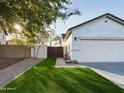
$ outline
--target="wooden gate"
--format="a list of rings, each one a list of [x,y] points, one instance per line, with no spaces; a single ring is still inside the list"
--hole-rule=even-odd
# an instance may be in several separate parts
[[[47,47],[47,58],[63,58],[63,47]]]

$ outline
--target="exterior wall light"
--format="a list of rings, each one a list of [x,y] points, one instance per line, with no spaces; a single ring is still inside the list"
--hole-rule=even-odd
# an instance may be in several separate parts
[[[74,37],[74,40],[77,41],[77,37]]]
[[[107,20],[105,20],[105,23],[107,23]]]

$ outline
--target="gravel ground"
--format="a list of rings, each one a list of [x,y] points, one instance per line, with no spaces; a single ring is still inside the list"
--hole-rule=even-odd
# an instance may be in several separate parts
[[[62,58],[57,58],[55,67],[85,67],[85,66],[78,64],[70,63],[66,63],[64,59]]]
[[[0,70],[5,68],[16,63],[21,61],[25,59],[23,58],[0,58]]]
[[[44,59],[40,59],[28,58],[29,59],[25,59],[8,67],[4,69],[0,70],[0,87],[3,87],[4,86],[16,78],[23,73],[29,69],[33,66],[37,64],[42,60]]]

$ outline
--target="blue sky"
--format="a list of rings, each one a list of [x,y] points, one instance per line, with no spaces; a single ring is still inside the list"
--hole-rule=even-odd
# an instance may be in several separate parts
[[[73,9],[75,8],[80,10],[81,14],[81,16],[72,16],[64,22],[58,19],[56,23],[56,28],[54,28],[57,34],[59,35],[63,33],[67,33],[66,32],[69,28],[79,24],[86,21],[98,16],[99,16],[103,14],[108,13],[114,14],[114,15],[119,17],[123,19],[124,19],[124,0],[71,0],[72,4],[70,7]]]

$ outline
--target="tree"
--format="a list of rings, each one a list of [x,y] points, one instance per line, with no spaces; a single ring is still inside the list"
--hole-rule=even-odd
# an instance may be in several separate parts
[[[39,43],[39,41],[42,42],[49,36],[48,31],[47,31],[50,25],[51,24],[56,22],[57,18],[61,18],[62,20],[66,19],[72,15],[76,15],[81,13],[77,10],[75,10],[69,11],[69,10],[67,6],[68,4],[69,6],[70,2],[69,0],[0,0],[0,29],[9,33],[15,33],[16,31],[15,27],[14,29],[14,24],[20,24],[24,28],[21,34],[22,36],[22,33],[25,38],[26,36],[27,44],[32,46],[34,44]],[[42,35],[42,39],[39,39],[39,35],[41,37]],[[37,41],[38,39],[38,43]]]
[[[55,36],[51,37],[49,42],[50,42],[49,46],[61,46],[62,44],[62,37],[57,35],[53,35]]]
[[[53,22],[55,22],[58,17],[65,19],[72,15],[76,14],[80,14],[78,10],[72,11],[70,12],[66,6],[64,5],[69,4],[70,4],[69,0],[1,0],[0,3],[0,11],[1,27],[5,28],[7,31],[11,31],[13,27],[12,27],[14,23],[20,23],[20,24],[25,26],[26,29],[31,32],[32,31],[38,31],[39,28],[44,26],[44,27],[51,24]]]
[[[11,39],[13,40],[9,40],[7,41],[9,45],[24,45],[24,42],[22,40],[18,39]]]

